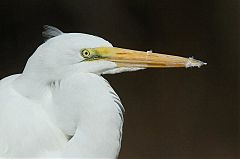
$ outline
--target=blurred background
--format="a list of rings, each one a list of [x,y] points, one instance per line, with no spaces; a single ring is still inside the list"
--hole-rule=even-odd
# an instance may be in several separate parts
[[[27,60],[34,51],[43,41],[41,36],[42,26],[46,24],[55,26],[66,32],[82,32],[100,36],[110,41],[115,46],[140,50],[148,50],[189,57],[193,56],[208,63],[208,65],[201,68],[177,69],[150,69],[142,71],[105,76],[121,98],[126,110],[122,147],[119,158],[125,159],[239,159],[239,99],[239,64],[240,42],[239,38],[240,2],[235,0],[125,0],[44,0],[6,1],[2,0],[0,4],[0,63],[0,78],[17,73],[21,73]]]

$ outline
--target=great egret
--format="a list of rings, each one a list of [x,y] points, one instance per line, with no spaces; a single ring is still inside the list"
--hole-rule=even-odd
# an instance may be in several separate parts
[[[128,71],[134,71],[146,68],[183,67],[199,67],[206,63],[190,58],[186,58],[175,56],[123,49],[114,47],[107,41],[99,37],[91,35],[79,33],[64,33],[54,27],[46,26],[43,35],[49,39],[40,46],[28,60],[24,70],[22,74],[12,75],[1,80],[0,85],[0,157],[67,157],[90,158],[105,158],[112,159],[117,158],[121,144],[123,117],[124,108],[118,96],[101,74],[113,74]]]

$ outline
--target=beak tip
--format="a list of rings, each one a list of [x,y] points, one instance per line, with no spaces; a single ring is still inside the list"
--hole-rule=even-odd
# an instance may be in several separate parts
[[[195,58],[190,57],[189,59],[188,57],[188,60],[185,65],[186,68],[193,67],[198,67],[199,68],[204,65],[206,65],[208,64],[199,60],[193,59]]]

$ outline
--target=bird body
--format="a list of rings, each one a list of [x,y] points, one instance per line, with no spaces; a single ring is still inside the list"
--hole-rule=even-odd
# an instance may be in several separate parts
[[[56,151],[60,150],[67,141],[64,135],[51,121],[40,103],[33,100],[30,100],[16,91],[13,85],[14,81],[21,75],[15,75],[4,79],[1,81],[0,90],[0,131],[0,151],[1,157],[28,157],[37,156],[45,153],[49,151]]]
[[[123,120],[122,106],[119,98],[106,80],[98,75],[90,73],[75,73],[67,76],[60,81],[53,81],[48,88],[41,92],[42,96],[36,99],[20,94],[13,85],[22,75],[17,75],[11,76],[1,81],[0,102],[0,130],[5,130],[0,132],[0,154],[4,157],[16,157],[47,156],[58,157],[61,151],[61,156],[72,157],[76,156],[83,157],[103,157],[116,158],[120,149],[121,135]],[[89,81],[91,81],[91,89],[85,89]],[[67,143],[69,136],[73,136],[71,142]],[[83,100],[78,100],[80,96],[84,97]],[[34,89],[30,87],[31,91]]]
[[[203,63],[197,60],[168,55],[114,48],[109,42],[101,38],[90,35],[78,33],[63,33],[55,27],[46,26],[46,31],[42,34],[50,39],[40,46],[29,59],[22,74],[13,75],[3,79],[0,82],[0,157],[66,157],[89,158],[116,159],[119,153],[121,145],[123,120],[124,109],[118,96],[101,74],[111,74],[129,71],[134,71],[149,67],[180,67],[201,66]]]

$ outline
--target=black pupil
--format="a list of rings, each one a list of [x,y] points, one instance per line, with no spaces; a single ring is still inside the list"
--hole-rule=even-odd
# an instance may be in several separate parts
[[[84,53],[87,57],[88,53],[86,50]]]

